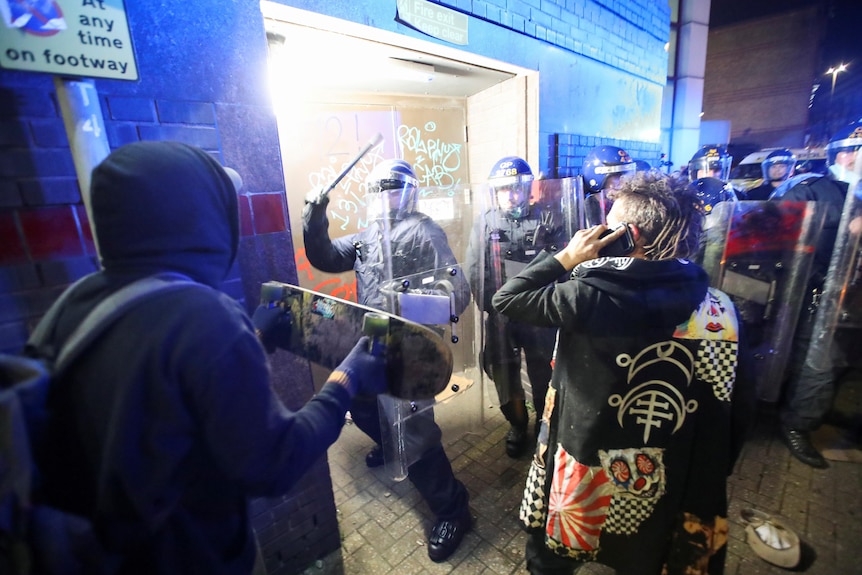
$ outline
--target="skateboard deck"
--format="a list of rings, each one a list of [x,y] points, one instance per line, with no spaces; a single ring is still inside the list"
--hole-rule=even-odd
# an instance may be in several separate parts
[[[425,326],[379,310],[286,283],[266,282],[261,287],[261,302],[265,305],[280,305],[290,312],[292,329],[288,351],[333,370],[343,361],[363,335],[372,336],[372,347],[385,355],[389,394],[408,401],[430,399],[447,389],[453,369],[453,358],[451,350],[437,333]]]

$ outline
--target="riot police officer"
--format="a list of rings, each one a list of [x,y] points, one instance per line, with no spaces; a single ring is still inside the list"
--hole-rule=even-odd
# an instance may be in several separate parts
[[[767,200],[777,187],[792,176],[794,172],[796,161],[795,155],[789,149],[779,149],[771,151],[761,164],[763,178],[763,182],[761,185],[751,189],[746,192],[746,199],[753,200]]]
[[[778,187],[770,199],[796,201],[817,201],[826,214],[821,234],[815,250],[814,261],[807,285],[808,301],[803,304],[794,337],[791,363],[788,369],[788,378],[779,407],[781,437],[794,457],[810,466],[818,468],[828,467],[828,463],[811,442],[810,433],[819,427],[831,406],[835,391],[835,379],[832,365],[813,365],[805,360],[811,343],[818,303],[825,282],[848,189],[854,189],[859,182],[859,165],[862,161],[862,121],[857,121],[838,131],[827,145],[828,174],[803,174],[790,178]]]
[[[565,229],[558,213],[548,209],[534,193],[534,179],[532,171],[526,161],[519,157],[507,156],[494,163],[488,178],[492,207],[474,226],[467,257],[470,283],[477,306],[487,314],[485,320],[485,337],[482,353],[483,369],[494,382],[502,412],[511,426],[506,439],[506,454],[514,458],[524,454],[528,448],[526,394],[521,382],[521,353],[523,349],[536,415],[535,429],[538,430],[552,369],[551,364],[556,330],[509,321],[492,308],[491,299],[495,291],[508,279],[514,276],[542,250],[555,251],[566,245]]]
[[[386,310],[389,301],[385,289],[393,279],[432,269],[458,266],[442,228],[429,217],[415,211],[418,181],[413,168],[404,160],[388,160],[377,165],[367,179],[369,215],[369,227],[351,235],[330,239],[326,211],[328,199],[312,192],[303,211],[303,235],[308,260],[315,267],[328,273],[356,272],[358,303]],[[402,439],[416,459],[407,469],[408,478],[425,500],[435,517],[428,543],[428,556],[435,562],[445,561],[456,549],[471,526],[467,489],[455,476],[442,444],[440,428],[434,420],[432,408],[406,420]],[[366,457],[368,467],[383,466],[382,435],[380,427],[380,411],[376,397],[356,395],[350,407],[353,422],[376,443]],[[463,274],[446,277],[451,284],[459,312],[469,303],[470,291]]]
[[[635,173],[637,169],[637,164],[624,149],[615,146],[606,145],[593,148],[586,156],[582,168],[582,175],[584,179],[586,222],[587,227],[603,223],[610,207],[607,197],[607,192],[617,187],[621,178]]]
[[[728,182],[733,157],[730,155],[725,147],[717,144],[709,144],[703,146],[696,151],[689,162],[688,167],[689,181],[694,182],[701,178],[710,177],[718,179],[724,182]]]

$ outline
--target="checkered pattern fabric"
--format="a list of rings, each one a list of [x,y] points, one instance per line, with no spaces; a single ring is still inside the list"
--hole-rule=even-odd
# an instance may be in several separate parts
[[[564,545],[550,537],[549,538],[546,533],[545,543],[547,547],[557,555],[585,562],[595,561],[600,550],[601,549],[583,550],[572,549]]]
[[[544,527],[547,513],[544,501],[545,497],[544,487],[546,475],[546,471],[544,467],[540,466],[534,459],[530,467],[522,500],[519,512],[519,516],[521,520],[527,527],[532,528]]]
[[[636,532],[643,521],[651,515],[655,505],[655,500],[644,500],[631,497],[624,497],[617,495],[613,497],[603,529],[607,533],[615,534],[630,535]]]
[[[695,372],[697,378],[712,385],[714,396],[721,401],[730,401],[736,374],[738,346],[737,342],[709,340],[701,340],[697,352]]]

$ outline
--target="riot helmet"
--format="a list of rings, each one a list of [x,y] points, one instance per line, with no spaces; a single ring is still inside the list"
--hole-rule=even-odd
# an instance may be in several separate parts
[[[795,155],[789,149],[779,149],[771,151],[762,162],[761,167],[764,183],[768,182],[776,186],[781,182],[786,180],[793,175],[796,159]]]
[[[507,218],[515,220],[529,216],[531,188],[534,177],[531,169],[525,160],[516,156],[507,156],[496,162],[492,168],[488,177],[488,183],[498,208],[504,212]]]
[[[702,203],[705,215],[709,215],[713,210],[716,204],[724,201],[737,202],[737,197],[730,185],[716,178],[710,177],[704,177],[696,180],[689,185],[695,191],[696,195]]]
[[[836,179],[846,182],[852,186],[860,181],[860,168],[862,168],[862,154],[857,153],[862,145],[862,120],[857,120],[837,132],[831,139],[826,148],[828,169]]]
[[[652,167],[648,161],[638,159],[640,160],[635,160],[636,168],[636,172],[646,172],[651,171]]]
[[[701,147],[692,157],[689,163],[689,180],[693,183],[702,178],[716,178],[724,182],[728,182],[732,161],[732,157],[723,145],[709,144]]]
[[[418,182],[415,172],[408,162],[398,159],[384,161],[376,165],[366,180],[366,187],[369,198],[370,213],[379,215],[390,213],[397,219],[401,218],[415,210],[416,205]]]
[[[634,175],[637,166],[626,151],[618,147],[612,146],[600,146],[592,149],[585,158],[582,170],[588,193],[595,193],[605,189],[616,187],[621,176]]]

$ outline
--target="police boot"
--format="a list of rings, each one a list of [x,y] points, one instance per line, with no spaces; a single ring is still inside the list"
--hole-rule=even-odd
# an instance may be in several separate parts
[[[512,400],[500,407],[501,411],[504,415],[511,426],[506,438],[506,452],[509,457],[516,458],[524,454],[527,448],[527,432],[528,418],[525,400],[521,399],[519,400]]]

